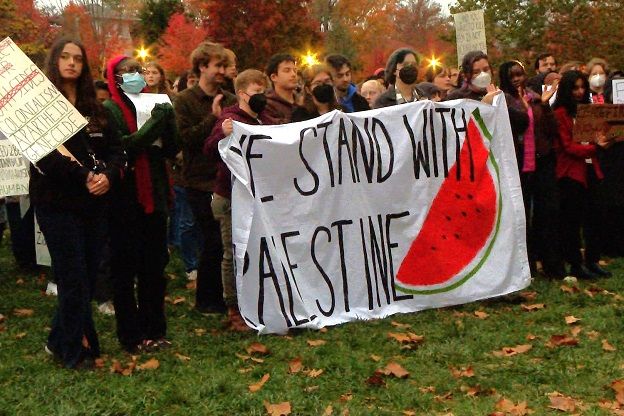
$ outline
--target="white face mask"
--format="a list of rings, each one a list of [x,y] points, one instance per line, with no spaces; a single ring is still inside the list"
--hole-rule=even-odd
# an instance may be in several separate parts
[[[605,85],[606,77],[604,74],[596,74],[592,76],[591,76],[589,80],[590,86],[593,88],[599,88]]]
[[[486,89],[491,83],[491,74],[488,72],[480,72],[478,75],[473,77],[471,81],[472,85],[480,89]]]

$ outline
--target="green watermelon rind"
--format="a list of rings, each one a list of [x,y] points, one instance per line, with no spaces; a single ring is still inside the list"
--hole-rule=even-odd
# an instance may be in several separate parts
[[[490,255],[497,238],[500,228],[502,209],[502,196],[500,182],[500,169],[492,153],[490,152],[489,158],[496,172],[498,187],[498,211],[494,233],[482,257],[479,261],[464,277],[450,285],[440,288],[426,290],[420,289],[411,289],[401,285],[400,283],[394,283],[400,292],[419,295],[432,295],[447,292],[453,290],[462,285],[471,278],[479,271]],[[491,142],[492,138],[491,133],[488,131],[477,107],[471,114],[479,126],[484,136]]]

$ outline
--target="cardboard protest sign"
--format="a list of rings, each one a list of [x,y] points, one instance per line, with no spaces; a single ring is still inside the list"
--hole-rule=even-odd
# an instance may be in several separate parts
[[[484,14],[484,10],[475,10],[473,11],[453,14],[455,24],[456,34],[457,48],[458,64],[461,64],[463,56],[468,52],[478,50],[487,54],[486,36],[485,31]]]
[[[54,150],[86,125],[87,121],[52,84],[43,73],[17,46],[10,38],[5,38],[0,44],[0,130],[8,139],[33,164]]]
[[[171,101],[167,94],[162,94],[144,93],[134,94],[126,93],[126,96],[131,100],[135,107],[137,115],[137,129],[140,129],[151,116],[151,112],[156,104],[166,103],[171,104]]]
[[[29,173],[28,161],[23,158],[19,150],[12,144],[8,140],[0,131],[0,197],[11,196],[15,196],[28,194]]]
[[[592,143],[598,140],[599,135],[604,135],[608,141],[624,141],[624,105],[606,104],[597,105],[589,104],[583,104],[578,106],[576,119],[573,130],[573,139],[577,142],[588,142]]]
[[[529,285],[530,275],[526,252],[524,208],[508,115],[503,95],[497,107],[470,100],[436,103],[424,101],[352,114],[335,111],[309,121],[277,126],[254,126],[235,123],[233,134],[219,143],[220,154],[233,173],[232,206],[233,249],[240,311],[249,325],[262,333],[281,333],[293,327],[319,328],[352,320],[379,318],[394,314],[464,303],[516,291]]]
[[[34,219],[35,247],[36,259],[36,263],[39,265],[51,267],[51,258],[48,247],[43,234],[38,223],[37,219],[35,214]]]
[[[624,104],[624,79],[614,79],[613,81],[612,79],[612,84],[613,104]]]

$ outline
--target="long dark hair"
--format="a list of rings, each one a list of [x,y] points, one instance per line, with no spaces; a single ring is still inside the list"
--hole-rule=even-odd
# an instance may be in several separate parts
[[[171,92],[167,86],[166,81],[167,81],[166,77],[165,72],[162,66],[156,62],[150,62],[144,66],[147,68],[151,67],[156,68],[160,75],[160,79],[159,83],[157,87],[158,91],[158,93],[163,94],[171,95]]]
[[[523,65],[518,61],[514,60],[503,63],[499,68],[500,89],[505,93],[509,94],[517,99],[519,97],[519,93],[517,89],[513,86],[511,79],[511,71],[514,66],[518,66],[526,73]]]
[[[396,82],[396,74],[395,74],[398,63],[403,63],[408,54],[412,54],[416,59],[416,65],[419,65],[419,60],[418,55],[413,49],[407,48],[399,48],[392,53],[388,59],[385,69],[385,78],[387,85],[394,85]]]
[[[51,47],[46,59],[45,68],[45,72],[48,78],[63,95],[65,95],[62,78],[59,71],[58,62],[64,48],[67,44],[71,43],[79,47],[83,57],[81,74],[76,81],[76,102],[74,106],[84,116],[89,118],[89,128],[102,129],[106,123],[106,119],[102,105],[97,100],[92,75],[84,45],[79,40],[68,37],[62,37],[55,42]]]
[[[571,70],[564,73],[558,85],[557,94],[553,108],[564,107],[569,115],[575,118],[577,111],[577,104],[578,104],[573,95],[573,90],[578,79],[582,79],[585,92],[583,97],[580,103],[585,104],[591,103],[590,98],[590,92],[588,79],[585,74],[577,70]]]

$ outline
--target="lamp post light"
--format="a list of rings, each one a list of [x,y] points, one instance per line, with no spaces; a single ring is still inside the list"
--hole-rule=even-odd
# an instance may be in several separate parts
[[[146,48],[142,46],[140,48],[136,50],[137,56],[138,59],[143,63],[145,63],[145,60],[150,57],[149,52],[150,51]]]

